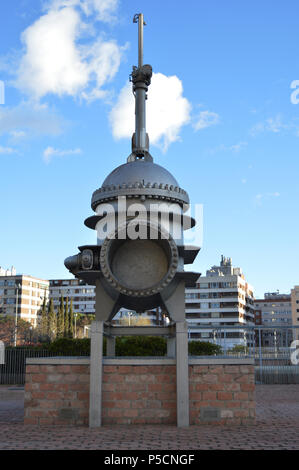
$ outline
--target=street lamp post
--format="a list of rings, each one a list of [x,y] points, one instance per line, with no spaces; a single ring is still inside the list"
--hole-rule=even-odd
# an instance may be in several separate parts
[[[74,313],[74,336],[76,339],[76,323],[77,313]]]
[[[16,288],[16,303],[15,316],[15,320],[14,337],[14,345],[16,348],[17,344],[17,334],[18,316],[18,303],[19,293],[19,289],[21,286],[20,282],[15,284]]]

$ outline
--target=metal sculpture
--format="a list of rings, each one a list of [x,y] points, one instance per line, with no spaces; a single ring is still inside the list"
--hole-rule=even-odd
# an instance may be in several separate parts
[[[96,321],[93,327],[91,362],[91,399],[90,422],[92,427],[102,424],[99,408],[100,392],[98,385],[101,380],[101,364],[96,363],[101,355],[102,333],[108,334],[108,350],[113,353],[113,338],[119,334],[128,334],[127,329],[122,330],[112,326],[111,321],[121,307],[132,309],[138,312],[160,307],[167,311],[171,322],[169,328],[161,329],[161,334],[169,336],[173,335],[176,346],[177,369],[178,425],[188,425],[188,420],[186,383],[188,379],[187,344],[187,328],[185,320],[185,286],[193,285],[200,274],[184,271],[184,264],[192,264],[200,248],[184,246],[184,230],[195,226],[195,220],[185,214],[189,207],[189,198],[187,192],[181,188],[175,178],[164,168],[154,163],[153,158],[149,152],[149,138],[146,132],[146,98],[152,75],[152,66],[143,64],[143,31],[144,21],[143,14],[134,15],[134,23],[138,22],[138,67],[134,67],[130,77],[135,98],[135,131],[132,138],[132,151],[126,163],[113,170],[104,181],[101,187],[93,193],[91,205],[96,214],[84,220],[86,226],[97,231],[97,244],[79,247],[80,253],[65,259],[65,265],[76,277],[96,286]],[[129,334],[140,334],[141,330],[133,327]],[[153,328],[142,329],[142,333],[153,334]]]

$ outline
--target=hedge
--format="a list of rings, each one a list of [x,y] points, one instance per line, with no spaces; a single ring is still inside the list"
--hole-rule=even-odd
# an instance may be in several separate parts
[[[216,344],[208,342],[200,341],[192,340],[194,341],[190,341],[188,345],[189,355],[195,356],[199,356],[203,355],[205,356],[214,355],[218,355],[222,354],[222,350],[220,346]]]
[[[44,345],[45,349],[49,350],[51,353],[55,353],[60,354],[71,356],[90,355],[90,339],[88,338],[79,339],[67,338],[60,338],[55,340],[47,345]]]
[[[116,339],[115,356],[165,356],[167,352],[167,342],[165,338],[152,336],[129,336],[125,337],[117,337]],[[60,354],[71,356],[90,355],[90,339],[88,338],[80,339],[60,338],[45,346],[50,352]],[[216,355],[222,352],[221,347],[212,343],[199,341],[190,341],[188,344],[189,355],[195,356],[208,355]],[[103,354],[106,355],[106,338],[104,338]]]

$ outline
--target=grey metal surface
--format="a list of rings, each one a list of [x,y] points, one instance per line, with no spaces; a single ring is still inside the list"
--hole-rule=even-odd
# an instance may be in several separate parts
[[[121,165],[111,172],[104,181],[101,187],[94,192],[92,196],[91,206],[94,211],[97,205],[105,201],[113,200],[120,196],[126,196],[130,197],[135,195],[139,195],[164,200],[168,200],[182,204],[189,205],[189,198],[187,192],[180,188],[177,181],[170,172],[161,166],[152,162],[140,159]]]
[[[146,130],[146,111],[145,113],[148,86],[150,85],[152,74],[152,67],[149,65],[143,65],[143,27],[145,23],[142,12],[134,16],[133,22],[138,24],[138,67],[133,66],[133,70],[130,78],[133,84],[133,91],[135,98],[135,132],[132,139],[132,153],[128,160],[129,161],[141,158],[151,161],[152,159],[149,153],[149,139]]]
[[[91,343],[90,366],[90,386],[89,397],[90,395],[89,404],[89,426],[92,428],[101,426],[102,422],[102,386],[103,364],[103,330],[104,326],[102,321],[95,320],[91,326]],[[97,307],[99,308],[100,299],[98,296],[97,301]]]
[[[113,185],[118,186],[140,183],[145,186],[149,184],[162,184],[176,187],[180,187],[177,181],[170,172],[158,164],[141,160],[135,160],[137,161],[123,164],[116,168],[107,176],[102,185],[103,188]]]
[[[139,13],[140,14],[135,14],[133,18],[133,23],[138,23],[138,67],[142,67],[143,63],[143,26],[146,25],[143,14]]]
[[[175,330],[173,326],[164,326],[166,327],[158,326],[159,327],[153,326],[136,326],[132,327],[122,326],[116,326],[110,327],[105,325],[104,331],[107,335],[112,334],[115,336],[140,336],[144,335],[155,336],[170,336],[175,335]]]
[[[189,379],[188,356],[188,329],[186,321],[177,321],[176,324],[176,383],[177,405],[177,426],[180,427],[189,426]]]

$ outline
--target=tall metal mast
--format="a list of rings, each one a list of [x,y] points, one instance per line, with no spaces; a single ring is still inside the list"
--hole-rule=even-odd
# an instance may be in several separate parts
[[[152,157],[149,153],[149,140],[148,135],[146,132],[146,108],[145,103],[147,96],[148,86],[150,85],[152,74],[152,67],[149,65],[143,65],[143,27],[145,24],[143,14],[139,12],[139,14],[134,15],[133,22],[138,24],[138,67],[134,66],[130,78],[133,84],[133,91],[135,98],[135,132],[132,138],[132,153],[128,159],[128,161],[133,161],[137,159],[143,159],[152,161]]]

